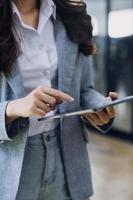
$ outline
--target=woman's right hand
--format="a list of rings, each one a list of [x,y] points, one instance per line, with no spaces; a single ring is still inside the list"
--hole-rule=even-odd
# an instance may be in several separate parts
[[[49,112],[54,109],[56,105],[63,102],[63,101],[72,102],[74,99],[69,95],[65,93],[55,89],[44,86],[40,86],[35,89],[29,94],[25,97],[15,100],[10,101],[7,106],[6,111],[6,122],[9,123],[10,123],[19,117],[29,117],[34,115],[39,116],[43,116],[47,114]]]

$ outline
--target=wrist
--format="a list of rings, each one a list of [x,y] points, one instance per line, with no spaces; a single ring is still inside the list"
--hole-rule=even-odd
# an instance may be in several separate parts
[[[20,101],[20,99],[15,100],[9,101],[8,105],[7,103],[6,114],[6,118],[15,120],[16,119],[20,117],[20,115],[18,111],[19,111],[19,105],[18,105]]]

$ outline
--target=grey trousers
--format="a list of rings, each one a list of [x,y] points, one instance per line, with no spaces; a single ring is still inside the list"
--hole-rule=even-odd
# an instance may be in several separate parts
[[[66,181],[62,162],[57,135],[59,130],[57,129],[54,131],[52,131],[41,134],[31,137],[28,138],[27,143],[22,170],[19,187],[18,190],[16,200],[71,200]]]

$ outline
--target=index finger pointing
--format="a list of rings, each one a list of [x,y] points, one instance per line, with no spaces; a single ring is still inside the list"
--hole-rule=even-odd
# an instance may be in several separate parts
[[[44,92],[49,95],[54,97],[59,100],[71,102],[74,101],[74,98],[67,94],[59,90],[51,88],[44,88]]]

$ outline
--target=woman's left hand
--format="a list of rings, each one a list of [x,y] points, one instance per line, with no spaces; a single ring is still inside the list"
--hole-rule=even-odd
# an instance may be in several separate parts
[[[100,112],[95,113],[91,113],[83,114],[82,116],[86,118],[93,126],[101,126],[105,124],[109,123],[110,120],[116,116],[116,109],[113,107],[115,106],[111,106],[107,108]],[[109,92],[109,97],[108,95],[107,99],[112,101],[118,99],[118,94],[115,92]]]

